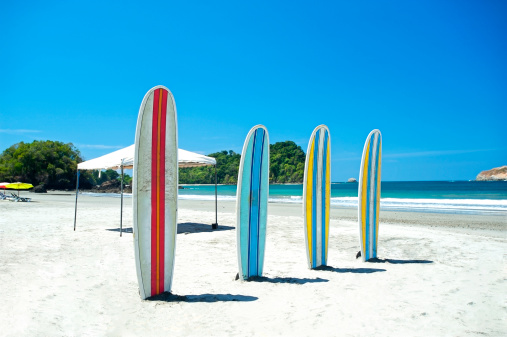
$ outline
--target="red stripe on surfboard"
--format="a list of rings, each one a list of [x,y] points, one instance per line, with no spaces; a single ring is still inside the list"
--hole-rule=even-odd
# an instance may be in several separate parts
[[[155,90],[154,95],[152,119],[152,142],[151,175],[151,295],[157,294],[157,270],[158,266],[157,251],[157,215],[158,217],[157,208],[157,177],[158,155],[157,142],[158,144],[158,124],[159,94],[159,90]]]
[[[164,267],[165,205],[165,139],[167,91],[163,89],[157,89],[154,92],[152,131],[152,159],[151,166],[152,170],[151,191],[151,290],[151,296],[164,292]]]
[[[165,196],[165,170],[166,172],[165,163],[166,125],[167,102],[168,92],[165,90],[161,89],[162,97],[161,111],[160,140],[160,164],[159,193],[160,203],[159,207],[160,217],[160,234],[159,238],[160,242],[160,280],[159,278],[160,293],[164,291],[164,283],[165,277],[164,273],[165,267]]]

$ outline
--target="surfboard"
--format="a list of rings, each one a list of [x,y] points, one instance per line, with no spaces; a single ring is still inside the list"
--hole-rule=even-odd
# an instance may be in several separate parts
[[[239,269],[239,275],[242,280],[246,280],[253,276],[261,276],[263,271],[267,221],[267,209],[269,189],[269,139],[267,129],[262,125],[257,125],[250,130],[245,140],[239,168],[237,188],[237,218],[236,222],[237,240],[237,250]]]
[[[381,163],[382,139],[380,131],[376,129],[371,131],[366,140],[363,151],[360,169],[358,196],[358,216],[360,236],[361,257],[363,261],[368,261],[369,259],[377,257],[379,221],[379,214],[381,186]]]
[[[327,265],[328,249],[329,225],[330,199],[330,191],[331,187],[330,180],[331,157],[330,138],[329,129],[324,125],[319,125],[313,131],[310,138],[307,150],[305,165],[303,188],[303,207],[304,229],[308,267],[312,269],[323,265]]]
[[[176,108],[173,96],[165,86],[156,86],[148,91],[142,101],[138,116],[135,139],[135,147],[133,177],[133,227],[136,269],[141,298],[144,299],[165,292],[170,292],[171,288],[173,275],[177,228],[178,165],[178,146]]]

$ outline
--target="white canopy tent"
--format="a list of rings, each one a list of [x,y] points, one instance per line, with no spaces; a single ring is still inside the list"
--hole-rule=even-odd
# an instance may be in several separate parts
[[[133,169],[135,145],[134,144],[127,147],[94,159],[89,160],[78,164],[78,170],[90,170],[113,169],[121,169],[121,165],[125,169]],[[215,158],[202,155],[181,149],[178,149],[178,165],[180,168],[212,165],[216,165],[216,161]]]
[[[120,237],[122,234],[122,223],[123,201],[123,169],[132,169],[134,165],[134,160],[135,144],[94,159],[89,160],[78,164],[76,190],[74,230],[76,229],[77,207],[77,203],[79,188],[79,170],[85,170],[121,169],[121,203],[120,226]],[[216,166],[216,162],[215,158],[202,155],[192,152],[180,149],[178,149],[178,166],[182,168],[204,166],[212,165],[215,166],[215,209],[216,215],[215,222],[212,226],[212,228],[217,228],[218,224],[217,217],[217,187]]]

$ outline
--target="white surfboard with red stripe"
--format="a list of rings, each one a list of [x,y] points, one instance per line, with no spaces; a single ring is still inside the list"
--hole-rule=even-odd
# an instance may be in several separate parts
[[[143,100],[139,112],[136,129],[133,177],[133,226],[136,266],[141,298],[144,299],[165,292],[170,292],[173,274],[177,228],[178,165],[177,122],[175,101],[171,93],[165,86],[156,86],[148,91]]]

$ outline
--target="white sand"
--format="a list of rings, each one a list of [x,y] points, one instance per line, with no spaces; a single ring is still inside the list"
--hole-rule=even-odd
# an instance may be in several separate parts
[[[0,201],[0,336],[228,336],[363,336],[370,335],[393,336],[507,336],[507,310],[506,217],[436,215],[420,213],[382,213],[379,241],[379,263],[364,263],[354,258],[358,250],[358,232],[353,210],[333,209],[330,236],[329,269],[316,271],[307,269],[300,205],[270,205],[264,278],[248,282],[234,281],[237,268],[234,203],[219,203],[219,230],[213,232],[210,225],[214,220],[214,204],[209,202],[181,201],[173,294],[150,301],[142,301],[138,294],[131,232],[119,236],[119,198],[79,196],[77,230],[73,231],[74,205],[75,196],[71,193],[59,192],[67,195],[23,193],[35,200],[29,204]],[[125,199],[124,228],[132,229],[131,199]]]

